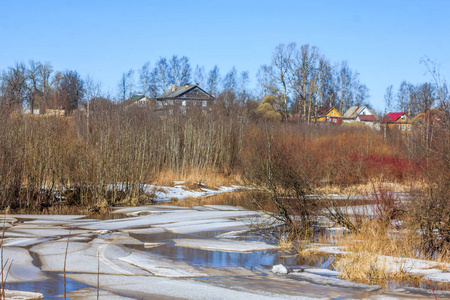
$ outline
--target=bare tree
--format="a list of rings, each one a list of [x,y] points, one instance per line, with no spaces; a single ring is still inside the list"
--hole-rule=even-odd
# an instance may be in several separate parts
[[[273,78],[271,77],[272,69],[271,71],[271,66],[263,65],[258,69],[257,74],[257,79],[259,87],[260,93],[260,98],[264,98],[270,94],[276,95],[279,91],[278,90],[275,82],[273,82]]]
[[[134,80],[134,70],[132,69],[130,69],[127,74],[126,81],[127,79],[127,86],[128,94],[128,98],[131,98],[133,96],[134,90],[134,85],[135,87]]]
[[[393,101],[393,85],[391,85],[386,88],[386,92],[384,96],[384,98],[386,106],[387,111],[390,112],[392,107]]]
[[[143,92],[146,97],[149,95],[149,91],[151,87],[152,73],[152,71],[150,67],[150,62],[146,62],[139,71],[139,78],[141,87]]]
[[[203,66],[199,66],[197,63],[194,73],[194,83],[198,84],[199,86],[204,87],[205,85],[205,69]]]
[[[318,74],[316,71],[316,66],[319,56],[317,47],[311,47],[307,44],[301,46],[300,50],[295,51],[293,56],[289,65],[291,75],[289,79],[291,87],[296,97],[297,103],[296,102],[297,109],[297,113],[301,114],[303,118],[307,118],[309,120],[310,111],[311,111],[313,97],[318,88],[317,84]]]
[[[341,67],[338,74],[339,92],[339,105],[338,109],[340,113],[342,113],[346,110],[347,110],[351,101],[351,90],[352,72],[348,66],[348,64],[346,60],[341,63]]]
[[[410,86],[410,84],[405,81],[402,81],[400,85],[399,90],[397,93],[396,98],[396,108],[403,112],[406,112],[409,100]]]
[[[220,72],[218,67],[219,66],[215,65],[212,70],[210,70],[208,77],[207,83],[208,87],[208,91],[212,96],[216,96],[219,92],[219,87],[221,80]]]
[[[439,103],[439,108],[446,113],[446,116],[449,117],[450,113],[450,96],[447,85],[446,80],[442,75],[441,77],[440,69],[440,65],[435,61],[430,60],[428,57],[425,57],[420,60],[425,65],[428,74],[430,74],[433,80],[436,90]]]
[[[42,84],[40,76],[40,62],[37,63],[32,60],[29,63],[29,67],[26,74],[28,83],[28,96],[27,98],[29,107],[32,114],[37,102],[42,99],[43,93],[41,89]]]
[[[176,84],[174,85],[179,86],[184,85],[189,83],[191,75],[191,69],[190,65],[189,60],[186,56],[179,58],[175,55],[173,55],[169,62],[170,69],[169,76],[169,80],[171,84]]]
[[[58,94],[59,94],[62,101],[63,106],[67,115],[71,114],[75,109],[77,109],[80,102],[83,97],[84,93],[84,82],[76,71],[65,71],[63,75],[60,87]]]
[[[127,74],[124,72],[121,77],[121,78],[118,84],[119,94],[119,98],[123,101],[125,101],[127,96]]]
[[[287,45],[281,44],[276,47],[274,52],[272,56],[272,66],[273,66],[271,75],[274,79],[281,87],[284,110],[283,119],[286,119],[288,114],[288,88],[289,72],[290,68],[291,58],[296,46],[295,43],[292,43]]]
[[[1,89],[3,96],[3,104],[9,108],[20,107],[25,100],[26,102],[27,94],[27,88],[26,81],[27,77],[25,64],[21,63],[17,63],[14,67],[10,67],[7,71],[2,73],[2,82]]]
[[[165,93],[167,90],[168,85],[170,81],[169,72],[170,74],[169,65],[167,62],[167,59],[162,57],[156,62],[154,73],[157,86],[158,93]]]
[[[191,74],[192,72],[189,60],[186,56],[184,56],[179,60],[180,68],[180,81],[179,79],[180,85],[185,85],[190,83],[191,78]]]
[[[238,77],[236,68],[233,66],[231,70],[225,75],[223,82],[223,89],[226,91],[236,93],[238,86]]]

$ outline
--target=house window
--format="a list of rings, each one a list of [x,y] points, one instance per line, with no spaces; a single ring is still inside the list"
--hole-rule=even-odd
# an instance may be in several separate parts
[[[405,115],[401,116],[401,120],[405,120],[405,116],[403,116]]]
[[[207,101],[202,101],[202,106],[205,107],[207,106]]]
[[[411,129],[411,125],[409,123],[407,126],[407,130],[410,131]]]
[[[337,122],[337,119],[335,119],[331,120],[335,123]]]
[[[167,100],[168,105],[173,105],[174,104],[173,100]]]
[[[400,125],[397,125],[397,129],[400,130]]]
[[[402,124],[402,131],[406,130],[406,125],[404,124]]]
[[[186,100],[183,100],[182,102],[182,106],[186,106]]]

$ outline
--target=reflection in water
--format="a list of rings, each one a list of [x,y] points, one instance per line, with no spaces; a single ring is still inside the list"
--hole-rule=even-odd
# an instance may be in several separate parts
[[[250,253],[224,252],[222,251],[211,251],[200,249],[182,247],[178,247],[171,245],[166,245],[158,247],[149,250],[151,253],[158,254],[171,259],[182,261],[192,265],[196,265],[216,267],[234,267],[241,266],[247,268],[263,265],[271,265],[279,263],[279,258],[276,250],[257,251]]]
[[[55,272],[45,272],[45,274],[51,278],[43,281],[35,282],[6,283],[6,289],[13,290],[20,290],[25,291],[42,293],[44,295],[44,299],[64,299],[57,296],[64,295],[64,277],[60,276]],[[69,292],[88,287],[88,285],[66,278],[66,292],[69,293]]]
[[[158,242],[166,243],[165,245],[144,250],[155,254],[171,259],[185,262],[192,265],[197,265],[215,267],[235,267],[239,266],[247,268],[272,265],[282,263],[277,250],[272,250],[256,251],[249,253],[245,253],[218,251],[211,251],[193,248],[175,246],[173,239],[194,238],[194,239],[203,238],[211,238],[223,232],[213,231],[209,232],[204,232],[193,235],[176,234],[168,232],[146,235],[133,235],[133,237],[145,242],[153,243]],[[283,258],[283,264],[295,264],[295,257],[291,258]]]

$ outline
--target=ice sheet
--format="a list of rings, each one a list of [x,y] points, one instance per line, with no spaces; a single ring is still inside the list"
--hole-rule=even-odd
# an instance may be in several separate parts
[[[7,233],[12,233],[26,237],[28,236],[41,237],[47,237],[70,236],[68,235],[74,236],[88,232],[85,230],[71,230],[63,228],[53,227],[42,228],[30,227],[26,228],[24,227],[14,226],[7,230]]]
[[[41,293],[29,292],[24,291],[8,290],[6,288],[5,293],[5,298],[8,299],[27,300],[31,300],[44,299],[44,297]]]
[[[446,272],[444,273],[440,273],[430,274],[424,277],[427,279],[436,282],[450,282],[450,273]]]
[[[184,222],[198,220],[202,220],[224,218],[231,218],[250,217],[259,215],[259,212],[243,211],[206,211],[184,210],[158,215],[153,215],[120,219],[102,221],[81,225],[79,228],[101,230],[113,230],[149,227],[153,225],[174,223],[182,221]]]
[[[7,238],[3,239],[3,246],[6,247],[14,246],[17,247],[25,247],[37,244],[44,242],[47,242],[51,240],[50,238]]]
[[[20,282],[37,281],[44,280],[47,278],[38,268],[33,265],[32,260],[33,260],[28,250],[22,248],[16,247],[3,247],[3,261],[7,268],[11,265],[10,271],[8,275],[7,282]]]
[[[211,239],[175,239],[174,241],[176,246],[182,247],[195,248],[209,250],[214,251],[237,252],[249,252],[276,249],[279,247],[262,242],[233,241],[229,240]]]
[[[154,225],[175,233],[185,234],[198,232],[211,231],[217,231],[229,229],[233,229],[248,228],[242,221],[233,221],[225,219],[210,219],[208,220],[196,220],[192,221],[171,223],[170,224]]]
[[[308,297],[290,296],[265,292],[251,291],[244,289],[239,291],[207,284],[192,280],[185,280],[166,278],[151,276],[129,276],[103,275],[100,279],[100,287],[109,290],[122,294],[135,296],[140,299],[143,298],[147,299],[156,298],[159,296],[170,298],[193,299],[215,299],[234,300],[238,299],[255,300],[278,299],[295,299],[300,300],[319,299]],[[97,278],[95,274],[67,274],[68,278],[87,284],[95,286],[97,283]]]
[[[290,273],[289,276],[292,276],[320,284],[327,284],[335,286],[343,287],[347,287],[363,289],[369,291],[379,290],[380,288],[379,286],[373,285],[368,285],[357,283],[347,281],[340,279],[331,278],[324,276],[314,274],[305,272],[296,272],[294,273]]]
[[[100,236],[92,241],[92,243],[106,243],[112,245],[112,244],[127,245],[140,245],[144,244],[140,241],[134,238],[129,236],[129,233],[123,232],[113,232],[115,233],[111,233]]]
[[[165,232],[165,229],[161,228],[145,228],[141,229],[133,229],[121,230],[124,232],[128,232],[126,233],[141,235],[152,234],[156,234]]]
[[[67,293],[67,297],[68,297],[73,300],[95,300],[99,299],[104,300],[121,300],[134,299],[136,298],[123,297],[125,296],[120,296],[109,291],[101,290],[98,291],[98,293],[99,297],[97,298],[97,289],[93,288],[86,288],[74,291]],[[63,298],[63,294],[59,297]]]
[[[180,278],[187,277],[203,277],[208,276],[205,274],[198,271],[193,267],[186,263],[179,261],[175,261],[167,259],[162,257],[149,254],[138,251],[134,251],[129,255],[118,259],[122,261],[138,267],[147,271],[157,276],[168,277]]]
[[[323,276],[337,276],[340,274],[339,272],[327,269],[324,269],[313,268],[309,269],[305,269],[304,271],[310,273]]]
[[[124,257],[130,254],[132,250],[123,246],[113,245],[97,242],[84,243],[78,242],[69,243],[66,265],[66,272],[80,272],[97,273],[99,263],[101,273],[136,275],[148,275],[148,272],[118,260],[119,257]],[[63,242],[49,242],[51,243],[41,244],[33,247],[29,250],[38,254],[42,264],[41,270],[45,271],[55,271],[62,272],[64,267],[65,251],[67,243]]]
[[[22,219],[43,220],[72,220],[81,219],[86,217],[86,215],[46,215],[26,214],[9,214],[5,215],[0,215],[0,220],[3,220],[4,217],[9,218]]]
[[[245,210],[242,208],[237,206],[221,205],[204,205],[204,207],[211,208],[216,210],[229,211],[234,211]]]

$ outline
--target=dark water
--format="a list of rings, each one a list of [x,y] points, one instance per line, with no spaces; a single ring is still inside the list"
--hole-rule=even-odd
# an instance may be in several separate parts
[[[64,295],[64,278],[57,273],[51,272],[44,273],[50,278],[44,281],[32,282],[8,283],[5,285],[6,289],[15,290],[19,290],[33,292],[38,292],[43,294],[45,299],[60,299],[58,300],[65,299],[57,296]],[[66,293],[80,289],[90,287],[82,283],[66,278]]]
[[[185,238],[192,239],[205,239],[212,238],[219,234],[224,233],[219,231],[213,231],[209,232],[204,232],[197,234],[176,234],[168,232],[156,234],[144,235],[133,235],[133,237],[145,243],[165,243],[164,245],[152,248],[145,249],[141,247],[138,248],[147,252],[178,261],[182,261],[192,265],[197,265],[209,267],[236,267],[240,266],[250,269],[254,267],[267,266],[271,266],[275,264],[284,263],[295,264],[295,258],[280,258],[279,254],[277,250],[272,250],[256,251],[249,253],[245,253],[218,251],[213,251],[200,249],[175,246],[173,239],[181,239]]]

